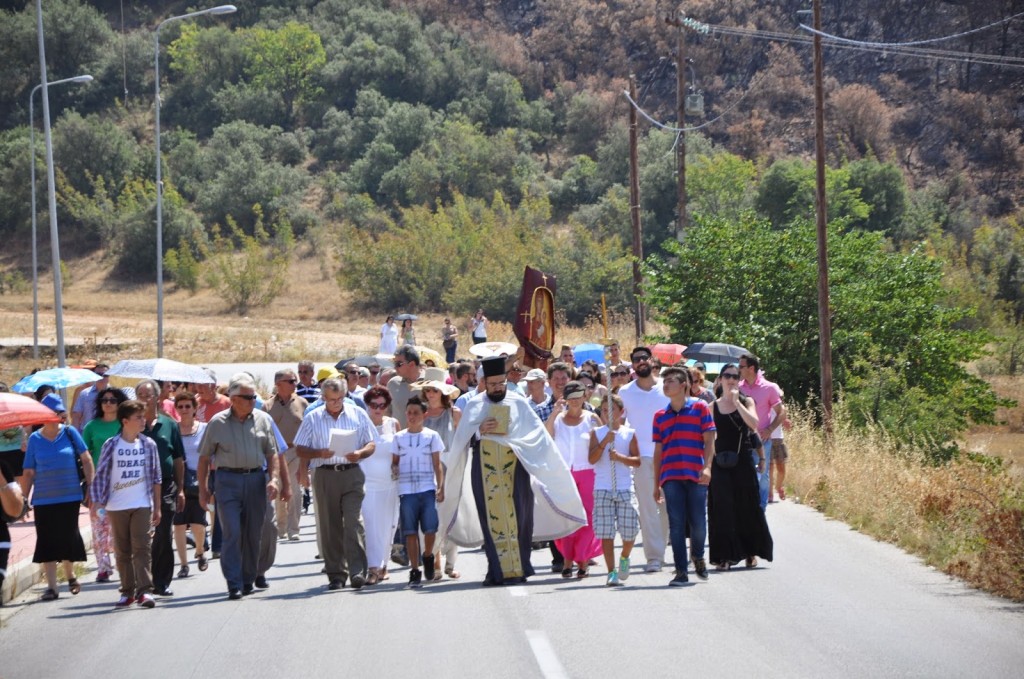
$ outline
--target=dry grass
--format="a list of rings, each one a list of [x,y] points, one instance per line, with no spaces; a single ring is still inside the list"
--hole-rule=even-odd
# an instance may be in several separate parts
[[[821,432],[814,427],[806,413],[793,414],[794,426],[787,434],[787,445],[791,453],[786,482],[803,502],[870,535],[889,542],[918,555],[933,566],[985,590],[1018,601],[1024,601],[1024,483],[1015,464],[975,456],[937,467],[923,464],[921,455],[900,450],[882,435],[848,430],[839,425],[831,446],[827,446]]]
[[[290,268],[291,280],[286,293],[268,307],[254,310],[246,318],[225,312],[225,304],[211,291],[203,288],[194,296],[168,285],[164,300],[164,356],[188,362],[289,362],[304,359],[333,362],[347,355],[376,353],[383,316],[366,314],[325,274],[315,252],[302,248]],[[156,355],[156,301],[154,285],[123,285],[110,278],[108,261],[97,255],[67,260],[72,279],[63,294],[65,334],[69,364],[91,358],[112,362],[124,358],[144,358]],[[31,359],[32,300],[30,291],[0,296],[0,336],[29,338],[27,348],[5,350],[0,368],[0,379],[10,384],[37,367],[49,367],[57,364],[52,350],[44,350],[40,361]],[[40,338],[44,345],[55,340],[52,280],[46,273],[40,277]],[[598,319],[592,319],[581,328],[560,325],[556,341],[573,345],[600,340],[605,331]],[[416,324],[418,342],[442,352],[440,331],[445,314],[421,314]],[[608,335],[619,339],[627,355],[635,340],[632,321],[610,311]],[[515,342],[510,323],[492,322],[488,336],[493,340]],[[469,343],[468,317],[454,316],[461,333],[460,355],[467,355]],[[0,257],[0,264],[12,265],[17,256],[9,252]],[[662,329],[657,326],[647,332],[655,334]]]

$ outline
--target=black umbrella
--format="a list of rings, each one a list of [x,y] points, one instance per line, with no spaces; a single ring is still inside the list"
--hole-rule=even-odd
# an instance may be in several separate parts
[[[683,353],[684,357],[700,361],[715,363],[725,363],[737,361],[742,355],[751,353],[746,349],[732,344],[710,342],[700,342],[689,345]]]
[[[417,315],[406,313],[395,315],[394,319],[400,321],[410,320],[414,321],[418,319]]]

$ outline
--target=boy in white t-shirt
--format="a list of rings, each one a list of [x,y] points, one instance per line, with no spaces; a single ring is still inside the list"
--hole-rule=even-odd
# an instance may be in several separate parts
[[[120,435],[111,437],[102,447],[91,489],[92,503],[98,513],[109,517],[117,568],[121,578],[120,597],[115,607],[124,608],[136,602],[140,607],[153,608],[151,565],[152,528],[161,521],[161,470],[158,450],[155,441],[141,433],[146,426],[145,405],[138,400],[128,400],[118,406],[117,416],[121,424]]]
[[[420,588],[424,574],[427,581],[432,581],[435,573],[434,550],[435,535],[440,524],[436,504],[444,499],[444,475],[439,454],[444,451],[444,444],[437,432],[424,427],[424,422],[427,406],[418,396],[411,397],[406,406],[407,428],[397,433],[394,438],[394,452],[392,458],[392,473],[399,481],[400,511],[400,525],[410,560],[410,571],[409,588]],[[425,534],[422,557],[424,572],[419,569],[420,554],[419,534],[420,529]]]
[[[611,407],[609,426],[601,426],[591,432],[588,458],[595,471],[593,520],[595,536],[601,540],[603,554],[609,573],[606,586],[620,586],[629,576],[631,552],[640,527],[635,503],[632,468],[640,466],[640,454],[634,430],[622,424],[623,400],[617,395],[611,395],[602,402],[602,408]],[[617,529],[623,540],[623,548],[617,572],[615,568],[614,540]]]

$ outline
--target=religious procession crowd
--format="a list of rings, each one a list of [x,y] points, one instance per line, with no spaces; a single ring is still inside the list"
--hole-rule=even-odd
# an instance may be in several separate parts
[[[299,540],[299,517],[313,505],[317,546],[328,590],[369,587],[390,578],[394,563],[408,567],[408,587],[459,576],[459,548],[483,548],[488,565],[484,586],[519,584],[534,574],[535,549],[550,550],[550,569],[565,578],[588,578],[601,557],[607,586],[619,586],[634,573],[659,574],[671,545],[672,587],[686,584],[690,565],[697,579],[708,580],[708,565],[721,570],[773,559],[773,544],[765,516],[766,504],[785,497],[784,408],[779,387],[765,378],[756,356],[747,354],[721,368],[714,383],[708,382],[702,364],[662,366],[647,346],[636,346],[624,361],[617,343],[607,348],[604,362],[577,362],[569,346],[545,369],[524,367],[521,353],[468,360],[454,358],[457,330],[444,335],[448,369],[425,364],[410,337],[393,333],[391,316],[381,331],[381,348],[392,366],[344,364],[341,371],[306,361],[274,375],[273,393],[260,395],[253,376],[241,372],[221,386],[211,370],[205,383],[142,381],[130,389],[111,386],[104,363],[92,366],[98,380],[76,394],[70,413],[55,389],[40,386],[34,397],[62,417],[60,422],[0,432],[3,513],[31,504],[37,539],[33,561],[45,566],[45,601],[60,598],[57,569],[62,565],[70,594],[82,590],[72,565],[87,559],[78,521],[81,504],[89,506],[97,583],[120,579],[118,606],[155,607],[156,597],[172,597],[171,584],[218,559],[230,600],[267,588],[278,543]],[[486,316],[474,315],[473,343],[486,342]],[[0,574],[5,573],[10,536],[0,535]],[[633,546],[642,531],[643,558],[634,566]]]

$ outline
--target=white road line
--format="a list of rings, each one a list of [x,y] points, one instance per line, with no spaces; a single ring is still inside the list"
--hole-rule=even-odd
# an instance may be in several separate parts
[[[542,676],[546,679],[568,679],[569,676],[560,662],[546,634],[539,630],[526,630],[526,635],[541,671]]]

